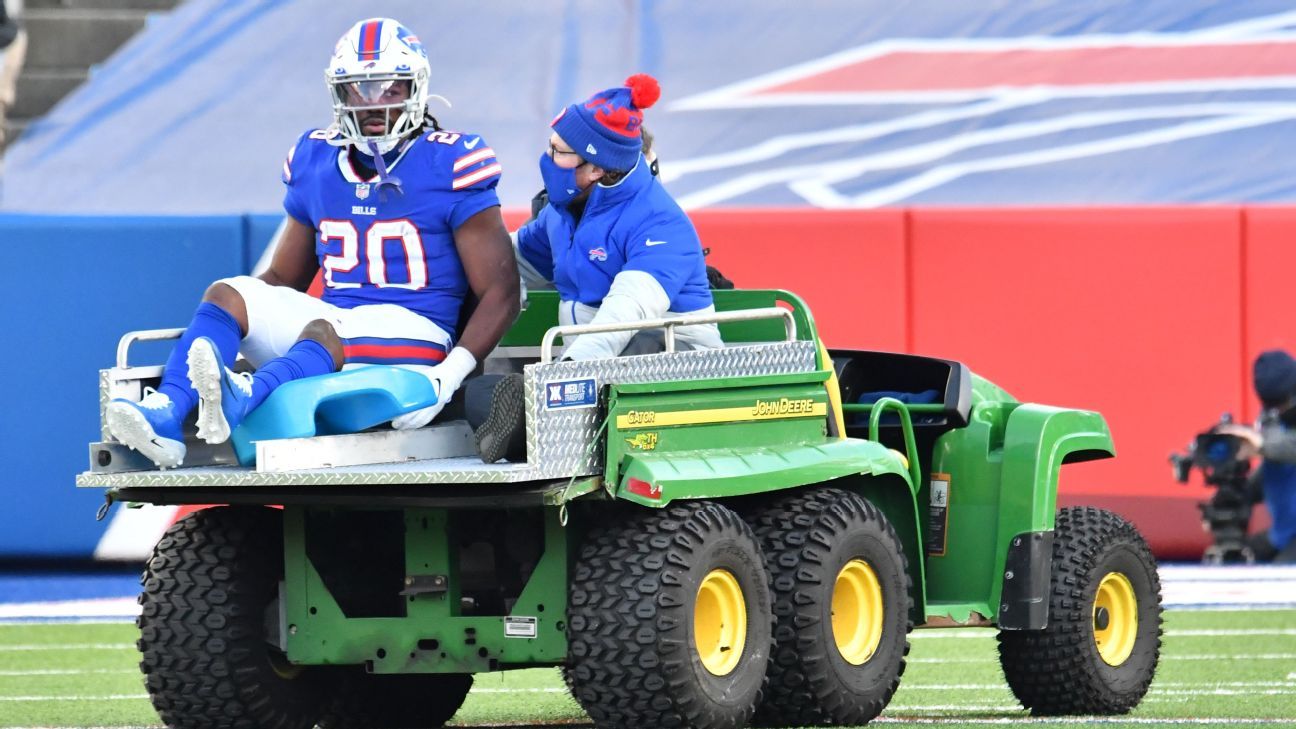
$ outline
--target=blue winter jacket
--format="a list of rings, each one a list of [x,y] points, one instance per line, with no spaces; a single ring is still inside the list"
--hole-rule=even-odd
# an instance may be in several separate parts
[[[600,305],[616,275],[624,270],[642,271],[654,276],[669,298],[671,313],[688,313],[712,305],[700,240],[690,220],[653,175],[641,155],[639,164],[619,183],[613,186],[595,185],[578,225],[565,207],[547,205],[535,219],[517,231],[518,250],[539,273],[552,281],[561,299],[596,307]]]
[[[1284,424],[1276,411],[1268,410],[1262,414],[1260,426],[1263,437],[1260,452],[1263,459],[1261,473],[1265,502],[1272,520],[1272,525],[1269,535],[1271,543],[1280,551],[1296,538],[1296,431]]]

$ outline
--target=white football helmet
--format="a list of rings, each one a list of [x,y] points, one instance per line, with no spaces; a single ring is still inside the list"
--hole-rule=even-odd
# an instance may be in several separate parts
[[[430,66],[425,48],[408,28],[390,18],[372,18],[356,23],[337,43],[325,74],[333,105],[334,126],[339,132],[328,141],[339,146],[351,144],[366,150],[372,141],[381,153],[386,153],[406,136],[422,128],[426,114]],[[383,131],[367,130],[361,116],[374,111],[383,111]],[[408,82],[408,98],[401,99],[397,90],[399,82]]]

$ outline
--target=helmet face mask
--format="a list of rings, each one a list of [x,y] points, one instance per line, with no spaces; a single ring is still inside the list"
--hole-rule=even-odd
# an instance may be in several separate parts
[[[367,76],[357,78],[347,77],[330,80],[335,124],[341,132],[340,138],[364,148],[371,141],[387,149],[406,136],[421,129],[426,111],[426,101],[420,102],[413,94],[415,79],[406,74],[375,77]],[[366,130],[366,121],[376,116],[384,121],[383,129],[377,132]]]
[[[329,141],[339,145],[353,144],[366,150],[372,142],[382,154],[393,148],[405,137],[422,129],[425,120],[430,70],[425,49],[413,34],[394,20],[375,18],[357,23],[338,42],[324,75],[332,100],[334,126],[339,133]],[[376,115],[383,120],[382,130],[366,129],[366,121],[371,121]]]

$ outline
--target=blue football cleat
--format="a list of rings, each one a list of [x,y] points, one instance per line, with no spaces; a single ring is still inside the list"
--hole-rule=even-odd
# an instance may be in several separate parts
[[[173,468],[181,464],[186,453],[186,448],[181,430],[181,421],[176,415],[174,404],[169,397],[146,387],[144,397],[138,402],[118,398],[113,400],[107,405],[105,415],[109,431],[119,441],[149,458],[160,468]]]
[[[225,367],[214,344],[208,337],[198,337],[191,345],[187,356],[188,376],[199,397],[197,425],[197,436],[210,444],[225,443],[247,414],[252,391],[252,376],[245,373],[236,373]]]

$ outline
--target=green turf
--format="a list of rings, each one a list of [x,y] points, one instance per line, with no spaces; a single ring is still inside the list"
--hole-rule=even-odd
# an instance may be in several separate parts
[[[1232,612],[1168,611],[1160,669],[1146,700],[1127,718],[1103,719],[1101,726],[1114,727],[1174,726],[1176,719],[1193,720],[1192,727],[1296,726],[1296,610]],[[145,697],[133,643],[136,631],[128,624],[101,625],[0,625],[0,727],[156,726],[159,721]],[[910,660],[902,685],[879,723],[930,723],[943,727],[981,727],[1006,723],[1043,727],[1073,727],[1093,720],[1049,721],[1032,720],[1017,705],[999,673],[993,630],[920,631],[914,635]],[[566,724],[589,725],[585,715],[565,691],[558,673],[549,668],[480,676],[452,726]]]

